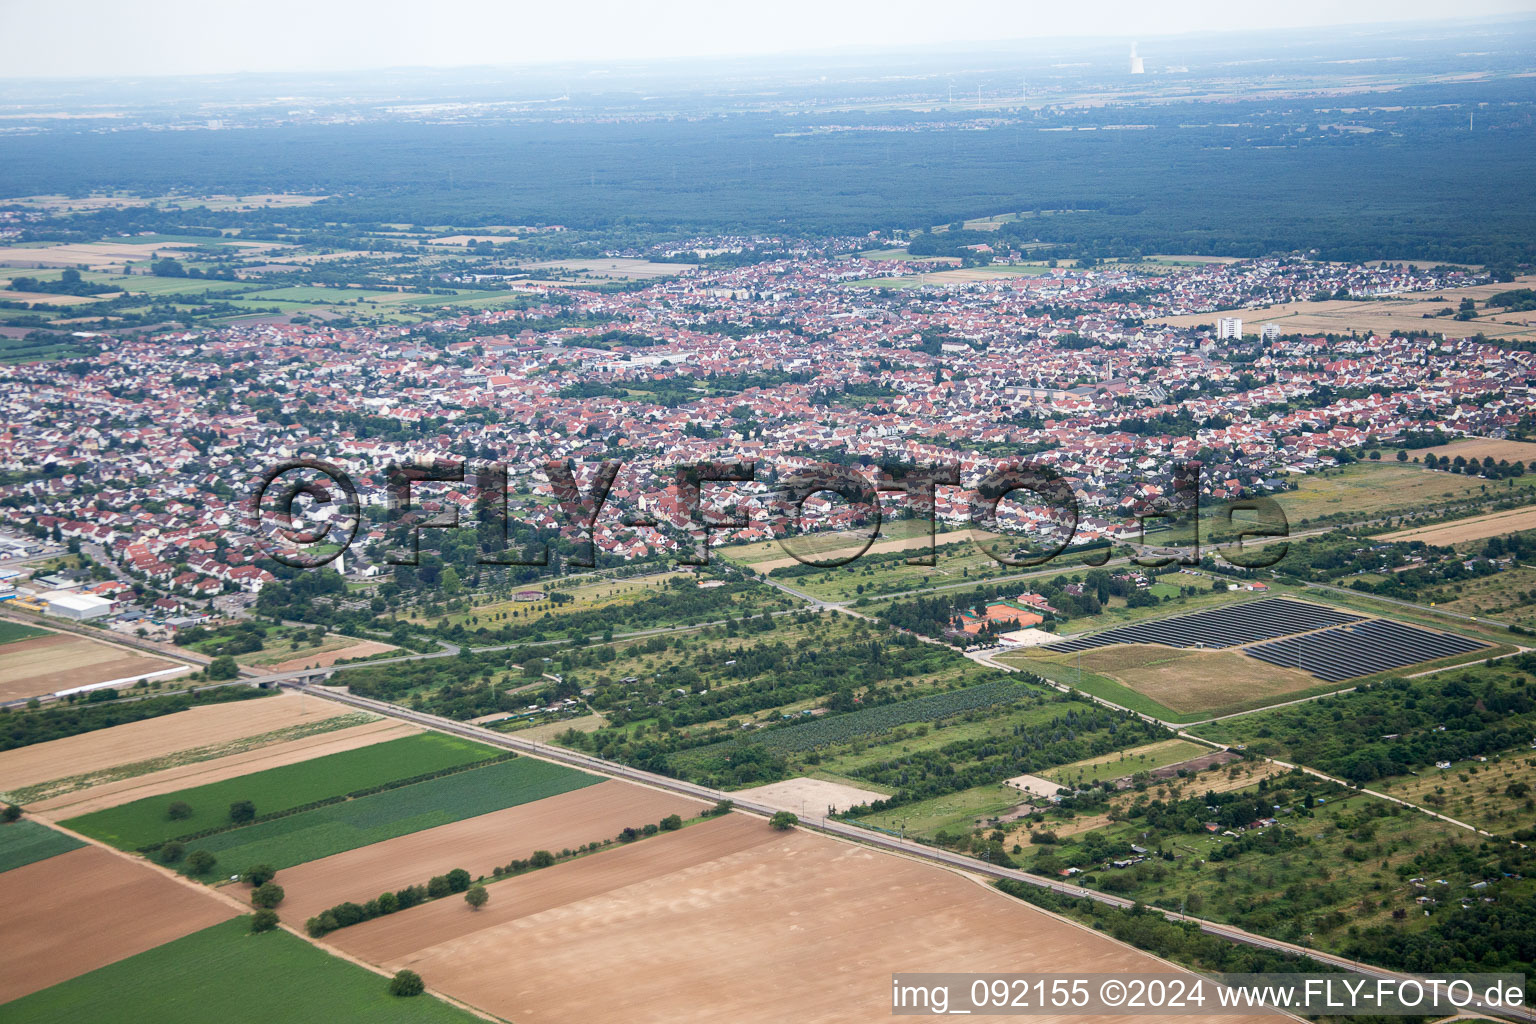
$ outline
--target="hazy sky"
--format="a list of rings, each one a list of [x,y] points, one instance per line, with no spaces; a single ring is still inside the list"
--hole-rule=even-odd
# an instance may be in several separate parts
[[[1451,9],[1439,0],[1048,0],[763,0],[749,5],[731,0],[557,0],[530,4],[524,0],[190,0],[73,0],[62,19],[60,8],[33,0],[0,0],[0,33],[7,41],[0,77],[184,74],[247,71],[331,71],[403,66],[512,65],[566,61],[640,60],[709,55],[753,55],[1072,36],[1146,39],[1161,34],[1496,15],[1536,11],[1536,0],[1461,0]]]

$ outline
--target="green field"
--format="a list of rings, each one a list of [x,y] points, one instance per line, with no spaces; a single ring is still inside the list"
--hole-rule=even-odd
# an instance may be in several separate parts
[[[373,1024],[471,1024],[478,1019],[429,995],[398,999],[387,992],[388,979],[324,952],[292,934],[279,930],[257,935],[248,934],[249,918],[241,916],[6,1004],[0,1014],[10,1024],[80,1024],[111,1021],[165,1024],[204,1024],[212,1018],[223,1024],[270,1024],[281,1021],[369,1022]]]
[[[1024,801],[1019,791],[999,782],[961,790],[915,802],[889,810],[862,816],[857,822],[888,831],[929,838],[941,831],[957,834],[969,833],[973,828],[975,820],[1002,814]]]
[[[267,815],[368,788],[494,757],[498,751],[474,742],[437,733],[423,733],[163,795],[146,798],[77,817],[65,823],[70,828],[123,849],[133,849],[229,824],[229,804],[246,799],[255,803],[257,815]],[[168,817],[167,807],[177,800],[191,805],[192,816],[177,821]]]
[[[1041,772],[1043,777],[1059,783],[1085,787],[1101,780],[1112,780],[1173,765],[1212,753],[1210,748],[1181,739],[1174,739],[1082,761]]]
[[[33,821],[23,819],[0,826],[0,873],[63,853],[84,845],[81,841]]]
[[[4,644],[34,637],[48,635],[48,631],[23,624],[0,619],[0,644]]]
[[[251,864],[266,863],[280,869],[430,828],[596,784],[603,779],[550,763],[527,758],[516,759],[319,808],[213,835],[187,844],[190,849],[205,849],[219,857],[220,864],[212,874],[217,877],[242,871]]]

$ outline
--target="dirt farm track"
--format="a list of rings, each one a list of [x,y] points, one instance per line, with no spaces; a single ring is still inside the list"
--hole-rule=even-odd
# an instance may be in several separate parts
[[[1169,965],[1092,931],[1052,917],[954,873],[804,831],[774,832],[759,818],[737,814],[491,885],[489,904],[479,912],[452,898],[336,932],[328,939],[349,954],[395,969],[417,969],[436,989],[520,1024],[563,1024],[575,1020],[613,1020],[619,1006],[626,1022],[753,1022],[878,1020],[889,1016],[891,970],[1028,972],[1061,969],[1063,949],[1071,948],[1073,969],[1089,972],[1166,971]]]

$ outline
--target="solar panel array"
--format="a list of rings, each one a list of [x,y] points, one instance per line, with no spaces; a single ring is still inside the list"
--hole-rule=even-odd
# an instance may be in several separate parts
[[[1195,613],[1120,627],[1089,636],[1047,645],[1044,649],[1055,652],[1074,652],[1115,644],[1158,644],[1182,648],[1225,648],[1351,622],[1358,622],[1362,617],[1330,608],[1282,598],[1271,599],[1222,607]]]
[[[1301,669],[1326,682],[1335,682],[1482,649],[1490,646],[1459,635],[1435,632],[1378,619],[1280,640],[1245,649],[1244,653],[1274,665]]]

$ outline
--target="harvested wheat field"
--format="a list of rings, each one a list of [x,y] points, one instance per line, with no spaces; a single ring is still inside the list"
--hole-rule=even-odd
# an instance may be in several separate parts
[[[857,788],[850,785],[814,778],[796,778],[741,790],[741,796],[777,809],[790,811],[803,817],[823,817],[830,805],[840,812],[857,805],[887,798],[891,794]]]
[[[114,680],[132,680],[181,666],[177,661],[144,655],[133,650],[71,634],[56,633],[6,644],[4,658],[0,658],[0,699],[8,700],[54,693],[61,690]]]
[[[1160,960],[1029,906],[946,870],[802,831],[775,832],[760,818],[734,815],[492,885],[488,906],[475,912],[458,900],[446,899],[334,933],[331,940],[349,953],[395,968],[418,970],[433,988],[520,1024],[564,1024],[569,1021],[751,1022],[880,1020],[889,1016],[892,971],[1074,971],[1112,973],[1173,970]]]
[[[342,853],[283,870],[279,879],[285,890],[284,914],[301,921],[343,901],[365,902],[385,890],[393,891],[461,866],[475,876],[492,874],[494,868],[542,849],[556,852],[598,840],[615,838],[624,827],[655,823],[674,812],[686,819],[698,815],[708,805],[688,798],[612,779],[595,785]]]
[[[0,918],[0,948],[6,951],[4,970],[0,972],[0,1004],[31,993],[236,916],[236,909],[198,887],[99,847],[86,846],[0,874],[0,906],[7,908]]]
[[[225,756],[209,758],[94,785],[84,785],[60,795],[25,804],[28,810],[53,820],[62,820],[147,797],[164,794],[400,738],[420,731],[415,725],[391,719],[377,719],[368,723],[287,740],[279,740]]]
[[[1433,455],[1454,458],[1459,455],[1469,460],[1475,459],[1480,462],[1490,456],[1494,461],[1523,462],[1528,466],[1536,466],[1536,443],[1504,439],[1475,437],[1455,441],[1421,451],[1410,452],[1410,457],[1415,456]]]
[[[1396,541],[1421,541],[1429,545],[1448,546],[1521,531],[1536,529],[1536,506],[1528,506],[1449,522],[1378,535],[1374,539]]]
[[[347,708],[322,698],[286,693],[276,696],[219,704],[198,706],[152,719],[131,723],[7,751],[0,752],[0,778],[10,790],[76,774],[95,771],[172,754],[179,751],[221,743],[349,713]]]

